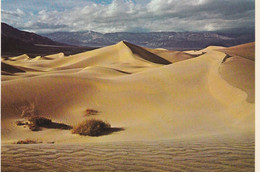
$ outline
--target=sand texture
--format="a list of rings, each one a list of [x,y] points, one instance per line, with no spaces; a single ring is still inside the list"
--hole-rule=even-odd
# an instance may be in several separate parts
[[[239,138],[233,137],[223,139],[215,138],[207,139],[207,141],[197,140],[172,141],[136,142],[99,143],[85,145],[81,144],[77,145],[50,145],[46,144],[36,145],[8,145],[2,147],[2,171],[90,171],[180,171],[211,172],[219,171],[228,172],[245,172],[254,171],[254,139],[246,137]]]

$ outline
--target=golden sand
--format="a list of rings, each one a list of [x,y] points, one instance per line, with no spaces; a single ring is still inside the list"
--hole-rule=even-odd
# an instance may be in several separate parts
[[[255,93],[254,64],[253,56],[254,43],[229,48],[219,47],[210,47],[197,51],[170,51],[162,49],[147,49],[125,42],[119,42],[118,44],[66,57],[63,53],[31,59],[26,55],[10,58],[1,62],[7,66],[2,69],[2,105],[2,143],[7,144],[23,139],[40,140],[44,143],[53,142],[57,144],[113,143],[124,142],[119,148],[126,146],[129,141],[139,143],[145,141],[150,143],[162,140],[170,140],[169,145],[174,140],[200,138],[205,141],[209,136],[239,135],[247,135],[252,141],[254,134],[255,107],[254,98]],[[21,107],[29,105],[33,103],[39,115],[73,126],[85,119],[90,118],[85,116],[86,109],[90,108],[100,111],[94,118],[106,120],[115,128],[124,128],[121,131],[98,137],[81,136],[73,134],[69,130],[47,129],[37,132],[15,125],[15,121],[21,118]],[[31,152],[27,149],[37,150],[35,147],[24,147],[6,146],[3,160],[8,160],[11,155],[7,150]],[[178,162],[175,168],[182,170],[185,165],[184,160],[197,156],[195,152],[186,154],[183,158],[173,160]],[[89,154],[72,146],[72,152],[76,151],[75,156],[82,158],[81,153]],[[203,162],[196,162],[205,155],[199,155],[195,164],[188,166],[195,168],[199,167]],[[167,159],[170,146],[161,150],[163,157]],[[52,151],[63,147],[47,148],[42,154],[44,158],[47,151]],[[249,169],[253,168],[252,162],[243,162]],[[224,150],[229,152],[236,143],[227,141],[232,146]],[[220,159],[219,167],[229,166],[231,164],[222,164]],[[208,164],[214,163],[214,154],[211,154],[212,161]],[[141,154],[138,150],[134,150],[135,154]],[[168,155],[174,157],[177,152],[173,151],[173,155]],[[246,148],[241,145],[241,151]],[[167,166],[169,160],[162,166]],[[251,152],[255,147],[251,145]],[[160,159],[160,155],[153,160]],[[125,149],[122,154],[128,153]],[[254,159],[252,154],[249,159]],[[215,143],[215,147],[221,146]],[[75,158],[73,153],[71,160]],[[57,165],[63,162],[57,161]],[[5,166],[8,162],[4,161]]]

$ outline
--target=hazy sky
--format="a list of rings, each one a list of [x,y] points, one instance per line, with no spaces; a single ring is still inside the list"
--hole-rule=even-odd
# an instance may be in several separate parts
[[[24,30],[36,32],[75,31],[82,31],[91,30],[101,32],[118,32],[125,31],[136,32],[159,31],[210,31],[232,29],[252,29],[255,25],[255,0],[1,0],[1,13],[2,21],[15,27]]]

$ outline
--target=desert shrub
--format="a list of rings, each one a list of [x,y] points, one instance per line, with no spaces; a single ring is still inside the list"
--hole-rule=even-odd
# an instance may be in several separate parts
[[[20,140],[15,143],[18,144],[34,144],[41,143],[43,142],[38,142],[34,140],[27,139],[25,140]]]
[[[35,104],[33,103],[28,103],[27,105],[20,108],[21,112],[21,116],[22,118],[26,118],[30,117],[35,116],[37,115],[37,111],[35,107]]]
[[[99,112],[98,111],[93,109],[86,109],[86,116],[95,115]]]
[[[34,103],[29,103],[27,102],[25,106],[19,107],[16,108],[21,111],[21,117],[27,120],[26,122],[22,121],[16,121],[16,125],[21,126],[23,125],[25,128],[26,124],[28,126],[30,130],[35,131],[40,131],[41,129],[41,127],[47,128],[60,129],[66,129],[64,130],[72,129],[72,127],[68,125],[61,123],[56,123],[51,121],[53,120],[43,117],[39,116],[39,115],[38,111],[37,111]]]
[[[78,126],[73,127],[72,133],[75,134],[85,135],[92,136],[97,136],[101,135],[109,129],[111,128],[111,125],[108,123],[101,120],[91,119],[87,120],[86,120],[77,125]]]

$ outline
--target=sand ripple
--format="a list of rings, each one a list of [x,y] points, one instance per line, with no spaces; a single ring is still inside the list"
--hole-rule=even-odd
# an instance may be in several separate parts
[[[150,142],[129,142],[107,143],[98,143],[85,145],[81,144],[73,145],[50,145],[46,144],[30,145],[2,145],[2,171],[62,171],[229,171],[245,171],[247,172],[254,171],[254,138],[239,139],[216,139],[208,141],[172,141]]]

